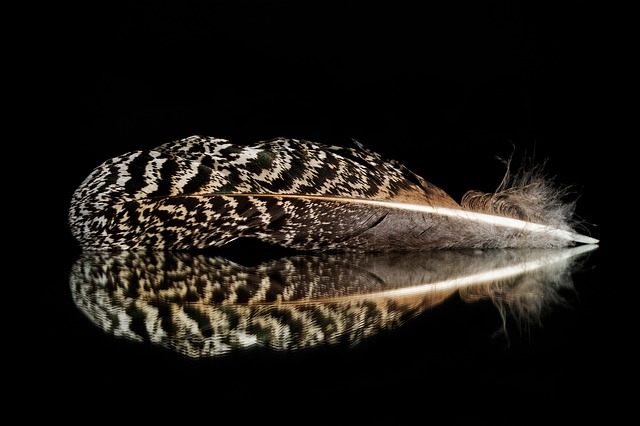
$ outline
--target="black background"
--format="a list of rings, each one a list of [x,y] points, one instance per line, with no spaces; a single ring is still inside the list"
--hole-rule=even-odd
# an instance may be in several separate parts
[[[603,74],[605,45],[600,11],[580,1],[549,5],[536,2],[446,2],[442,4],[345,2],[173,2],[135,1],[78,4],[43,43],[47,50],[42,109],[53,123],[43,141],[46,166],[52,168],[57,184],[45,190],[55,201],[47,209],[47,234],[53,242],[44,252],[55,264],[29,269],[25,276],[37,283],[32,312],[37,324],[24,333],[36,346],[22,384],[44,404],[62,392],[65,405],[51,404],[50,414],[62,415],[79,403],[97,418],[135,414],[141,419],[162,419],[170,415],[181,420],[305,422],[336,419],[432,422],[443,424],[526,424],[619,415],[626,406],[617,398],[619,386],[631,373],[625,362],[631,350],[617,335],[624,323],[616,303],[623,283],[607,265],[613,265],[613,256],[607,252],[608,226],[602,201],[608,182],[602,177],[608,161],[604,113],[607,82]],[[466,189],[495,190],[506,170],[497,157],[532,158],[561,184],[571,185],[580,196],[576,210],[591,235],[603,241],[584,269],[575,274],[573,304],[522,330],[514,329],[510,347],[493,336],[502,321],[491,306],[465,304],[455,298],[393,332],[382,333],[352,349],[333,347],[292,354],[251,351],[219,359],[190,361],[170,352],[105,336],[73,306],[68,288],[68,270],[81,252],[65,225],[70,195],[95,166],[105,160],[131,150],[146,149],[195,134],[224,138],[242,144],[282,136],[347,146],[353,138],[386,157],[400,161],[459,200]]]

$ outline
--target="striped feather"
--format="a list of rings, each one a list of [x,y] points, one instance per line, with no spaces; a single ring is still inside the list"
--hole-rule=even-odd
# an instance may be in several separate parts
[[[381,251],[456,248],[559,247],[580,243],[595,244],[597,240],[573,231],[573,204],[558,202],[556,189],[543,179],[535,176],[517,188],[501,188],[501,193],[511,197],[487,197],[475,192],[465,198],[467,205],[460,205],[442,190],[395,161],[386,160],[356,142],[354,148],[323,145],[303,140],[278,138],[248,146],[235,145],[226,140],[199,136],[192,137],[164,144],[150,151],[133,151],[108,160],[93,170],[73,194],[69,214],[70,229],[84,250],[132,250],[146,248],[161,250],[188,250],[222,246],[238,238],[256,238],[267,243],[300,250],[322,251],[331,250]],[[535,214],[531,214],[527,190],[535,188],[535,197],[551,200],[546,207],[537,200]]]

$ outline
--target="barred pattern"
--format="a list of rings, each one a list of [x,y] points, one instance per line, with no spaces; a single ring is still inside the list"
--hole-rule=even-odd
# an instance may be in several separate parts
[[[343,342],[351,346],[383,329],[394,329],[423,309],[428,300],[439,301],[451,294],[451,290],[405,299],[366,298],[371,293],[408,285],[407,278],[395,284],[387,269],[408,271],[409,262],[396,257],[380,262],[370,256],[297,256],[266,262],[254,267],[246,267],[223,258],[188,253],[152,251],[115,253],[85,252],[73,266],[70,278],[71,293],[75,304],[91,321],[106,333],[140,343],[151,342],[192,358],[212,357],[254,346],[261,346],[280,351],[290,351]]]
[[[192,137],[164,144],[151,151],[135,151],[110,159],[95,169],[73,194],[69,216],[71,231],[85,249],[129,250],[150,247],[157,249],[197,249],[222,245],[241,236],[254,236],[269,242],[306,250],[340,248],[340,243],[375,225],[385,216],[385,212],[331,202],[280,198],[276,195],[294,195],[327,196],[435,204],[454,207],[459,205],[441,190],[394,161],[385,161],[356,142],[356,149],[322,145],[302,140],[278,138],[251,146],[239,146],[222,139],[199,136]],[[247,196],[241,194],[270,195],[266,198]],[[345,245],[357,246],[363,243],[354,240]]]

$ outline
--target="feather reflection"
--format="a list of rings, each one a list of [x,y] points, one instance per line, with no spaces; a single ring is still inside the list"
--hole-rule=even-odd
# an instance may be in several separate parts
[[[444,250],[402,253],[351,253],[299,255],[268,261],[255,266],[244,266],[222,257],[180,252],[130,252],[118,253],[84,252],[71,269],[70,279],[71,294],[76,305],[92,322],[108,334],[140,342],[150,342],[193,358],[214,357],[261,345],[281,352],[343,342],[353,345],[383,329],[396,329],[409,319],[438,304],[457,292],[468,302],[490,298],[504,315],[507,311],[521,321],[535,321],[545,308],[558,301],[560,288],[572,287],[571,274],[579,259],[598,246],[584,245],[565,249]]]

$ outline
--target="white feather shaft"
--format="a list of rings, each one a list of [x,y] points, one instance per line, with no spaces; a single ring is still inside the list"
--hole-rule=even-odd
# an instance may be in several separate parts
[[[535,233],[542,233],[566,240],[586,244],[597,244],[600,240],[570,231],[518,219],[460,209],[446,208],[421,204],[417,204],[378,200],[324,196],[277,194],[244,194],[223,194],[227,196],[272,197],[295,199],[307,199],[376,206],[401,210],[411,211],[460,218],[468,221],[516,229],[526,232]]]

